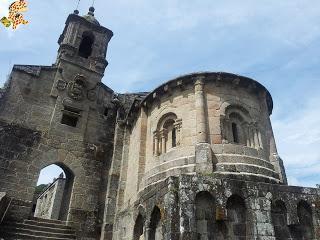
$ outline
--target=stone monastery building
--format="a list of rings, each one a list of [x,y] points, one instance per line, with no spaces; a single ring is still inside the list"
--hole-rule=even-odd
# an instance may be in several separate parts
[[[88,15],[82,16],[76,11],[67,18],[65,27],[58,41],[59,47],[56,62],[51,66],[15,65],[5,87],[0,93],[0,239],[22,239],[145,240],[290,240],[320,240],[320,189],[288,186],[283,162],[278,155],[270,119],[273,108],[273,102],[270,94],[264,86],[252,79],[228,73],[214,72],[195,73],[173,79],[147,93],[118,94],[101,82],[107,64],[106,57],[108,44],[113,35],[112,31],[100,25],[94,16],[94,8],[90,7]],[[42,219],[31,214],[33,197],[40,170],[52,164],[57,165],[63,169],[66,177],[62,199],[54,219]]]

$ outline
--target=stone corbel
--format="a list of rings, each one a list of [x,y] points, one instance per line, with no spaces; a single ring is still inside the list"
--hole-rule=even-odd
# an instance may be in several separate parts
[[[166,85],[165,85],[163,89],[165,93],[166,92],[170,97],[172,94],[172,90],[168,84]]]

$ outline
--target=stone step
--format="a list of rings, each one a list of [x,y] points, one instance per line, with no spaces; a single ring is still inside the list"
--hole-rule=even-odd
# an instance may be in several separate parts
[[[177,167],[181,167],[195,163],[195,158],[194,156],[190,156],[188,157],[184,157],[175,159],[165,162],[162,163],[146,172],[144,179],[149,178],[149,177],[159,173],[159,172],[163,172],[169,169],[171,169]]]
[[[50,237],[40,236],[36,236],[32,234],[16,233],[11,232],[7,232],[1,233],[1,230],[0,233],[0,237],[1,237],[5,240],[20,240],[24,239],[29,240],[71,240],[76,239],[75,237],[71,238],[66,238]]]
[[[3,229],[1,229],[2,232],[7,233],[13,233],[20,236],[21,235],[27,235],[31,236],[48,238],[67,239],[76,239],[75,234],[73,233],[62,233],[52,232],[46,228],[45,231],[41,230],[37,230],[26,228],[26,226],[21,227],[9,226],[4,226]]]
[[[29,220],[24,220],[23,223],[31,225],[42,226],[52,228],[70,229],[71,229],[70,227],[65,225],[66,224],[58,223],[52,223],[43,221]]]
[[[224,172],[237,173],[241,174],[242,173],[246,174],[247,173],[252,174],[256,174],[277,179],[279,179],[279,174],[272,170],[268,168],[262,167],[258,165],[249,164],[241,163],[219,163],[217,164],[216,165],[216,171],[219,172]]]
[[[23,228],[38,231],[45,231],[54,233],[71,234],[75,234],[75,231],[69,227],[65,226],[61,227],[55,227],[41,226],[33,224],[26,223],[20,222],[7,222],[1,227],[8,228],[12,227],[19,228]]]
[[[2,224],[0,228],[0,239],[2,238],[6,240],[12,240],[27,239],[31,240],[36,239],[44,239],[67,240],[76,239],[76,232],[70,227],[65,225],[65,222],[57,220],[40,219],[36,218],[26,220],[19,222],[11,222],[7,221]]]
[[[35,217],[30,217],[29,220],[33,220],[39,222],[52,223],[61,224],[65,225],[67,223],[64,221],[51,219],[47,219]]]
[[[178,167],[174,167],[166,170],[167,171],[160,172],[151,176],[146,176],[148,177],[144,178],[140,186],[140,190],[141,190],[149,186],[162,181],[166,179],[167,177],[172,176],[178,176],[182,174],[194,174],[196,171],[196,165],[194,164],[188,164],[190,165],[186,165]]]

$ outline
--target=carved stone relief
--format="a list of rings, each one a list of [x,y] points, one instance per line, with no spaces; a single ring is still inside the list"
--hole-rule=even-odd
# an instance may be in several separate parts
[[[84,96],[85,88],[85,77],[82,75],[79,74],[75,76],[74,80],[69,82],[68,87],[68,93],[69,97],[70,97],[75,100],[79,101],[83,100]]]

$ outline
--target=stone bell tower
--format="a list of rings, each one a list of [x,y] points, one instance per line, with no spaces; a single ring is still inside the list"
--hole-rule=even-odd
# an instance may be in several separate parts
[[[51,94],[53,95],[57,95],[57,91],[67,89],[68,82],[72,79],[85,79],[86,85],[94,85],[101,81],[108,63],[106,57],[108,44],[113,35],[112,31],[100,25],[100,24],[96,19],[94,15],[95,8],[90,7],[89,12],[83,16],[78,16],[79,13],[76,9],[73,14],[70,14],[66,21],[65,27],[58,41],[59,47],[56,64],[58,71]],[[79,81],[80,85],[84,84]]]
[[[112,31],[100,25],[94,16],[95,8],[90,7],[88,14],[80,17],[77,10],[67,18],[65,28],[58,41],[60,47],[58,52],[57,65],[61,66],[67,63],[71,65],[80,67],[97,74],[103,75],[105,69],[108,64],[106,60],[106,56],[108,44],[113,35]]]
[[[83,16],[79,16],[79,11],[75,10],[74,13],[68,16],[63,32],[58,41],[59,46],[58,53],[55,65],[57,71],[54,78],[54,82],[51,91],[51,96],[58,99],[56,106],[61,109],[63,115],[58,111],[52,119],[51,123],[51,127],[55,128],[55,124],[59,129],[59,123],[63,123],[81,130],[85,127],[83,121],[87,114],[90,108],[96,108],[95,104],[105,69],[108,64],[106,57],[108,44],[113,35],[112,31],[100,25],[94,15],[95,8],[90,7],[89,12]]]

